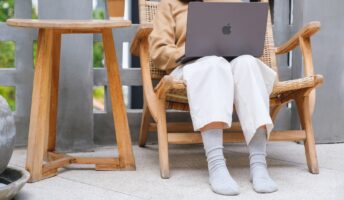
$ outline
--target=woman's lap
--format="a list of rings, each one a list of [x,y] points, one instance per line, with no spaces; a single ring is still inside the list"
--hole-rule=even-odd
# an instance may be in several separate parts
[[[234,96],[234,91],[241,87],[248,88],[247,85],[258,83],[260,85],[255,90],[261,91],[263,95],[259,95],[260,92],[252,93],[248,91],[244,92],[237,92],[236,96],[239,95],[243,98],[247,98],[249,104],[256,104],[249,107],[260,112],[260,107],[268,102],[269,95],[272,90],[273,83],[276,77],[276,73],[271,69],[259,60],[251,56],[240,56],[229,63],[225,58],[214,56],[207,56],[177,67],[170,73],[174,78],[184,80],[187,86],[187,90],[190,107],[190,111],[195,131],[210,122],[215,121],[220,121],[230,126],[232,118],[231,119]],[[263,109],[264,116],[261,121],[257,115],[243,112],[241,121],[246,121],[247,130],[247,142],[251,139],[254,130],[263,123],[267,123],[272,124],[269,114]],[[251,79],[256,79],[253,81],[247,80],[245,73],[250,74]],[[235,81],[240,82],[243,86],[238,86]],[[263,98],[262,100],[252,100],[252,98]],[[241,108],[248,111],[246,107],[241,104]],[[253,66],[256,69],[248,69]]]

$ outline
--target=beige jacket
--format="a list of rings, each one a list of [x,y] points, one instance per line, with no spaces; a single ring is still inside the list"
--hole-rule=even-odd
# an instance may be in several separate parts
[[[150,35],[148,39],[149,43],[150,55],[154,63],[159,69],[167,71],[168,74],[176,67],[177,67],[176,60],[183,55],[185,51],[186,29],[187,16],[188,4],[183,3],[178,0],[161,0],[158,8],[158,12],[155,17],[153,23],[153,30]],[[205,2],[242,2],[239,0],[205,0]]]

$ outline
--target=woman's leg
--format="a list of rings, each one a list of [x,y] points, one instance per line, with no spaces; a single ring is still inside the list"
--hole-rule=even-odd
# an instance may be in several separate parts
[[[247,55],[236,57],[231,63],[234,82],[234,103],[247,144],[251,141],[257,129],[265,124],[267,128],[268,137],[273,127],[273,123],[270,116],[269,99],[273,83],[277,75],[274,71],[259,60],[254,57]]]
[[[212,190],[216,193],[224,195],[239,195],[239,187],[235,180],[231,176],[226,165],[226,161],[224,157],[223,150],[223,122],[215,122],[207,125],[207,127],[201,129],[201,133],[208,164],[209,180]]]
[[[225,195],[235,195],[239,194],[239,185],[233,180],[228,171],[223,153],[223,128],[231,126],[234,94],[233,81],[231,66],[226,60],[221,57],[213,56],[206,56],[191,63],[183,66],[183,80],[185,81],[187,88],[187,92],[190,108],[190,112],[195,132],[196,131],[200,130],[201,132],[208,163],[209,179],[212,190],[217,193]]]
[[[230,63],[221,57],[213,56],[207,56],[201,58],[190,64],[187,64],[182,68],[183,72],[183,79],[187,88],[187,94],[193,126],[195,131],[198,131],[205,126],[213,122],[223,122],[225,127],[230,127],[232,120],[233,104],[234,90],[232,72]]]
[[[269,193],[274,192],[278,190],[276,183],[271,179],[267,169],[266,158],[266,149],[267,139],[266,128],[267,127],[263,126],[258,129],[257,130],[254,136],[248,145],[249,152],[250,156],[250,178],[253,184],[253,187],[256,192],[263,193]]]
[[[234,102],[236,109],[250,153],[250,165],[251,177],[255,191],[260,192],[273,192],[277,190],[277,187],[267,172],[267,168],[265,159],[266,153],[266,143],[273,126],[269,111],[269,98],[276,75],[274,71],[254,57],[245,55],[237,58],[231,62],[234,81],[235,95]]]

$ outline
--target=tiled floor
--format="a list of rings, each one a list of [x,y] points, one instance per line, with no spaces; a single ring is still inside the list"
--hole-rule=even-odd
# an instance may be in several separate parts
[[[283,143],[270,143],[268,147],[269,154],[268,159],[271,174],[279,186],[279,191],[271,194],[258,194],[253,191],[249,179],[248,156],[246,148],[243,144],[230,144],[225,146],[225,155],[232,175],[237,181],[241,187],[241,195],[234,197],[228,197],[215,194],[210,190],[208,183],[208,177],[204,153],[201,145],[183,146],[170,146],[170,158],[171,178],[166,180],[160,178],[158,162],[157,145],[150,145],[146,148],[141,148],[134,146],[137,167],[137,171],[96,171],[85,168],[76,170],[67,169],[61,171],[58,176],[35,183],[26,185],[15,199],[22,200],[29,200],[80,199],[85,200],[92,199],[126,199],[153,199],[160,200],[175,199],[179,200],[186,199],[193,199],[197,200],[208,199],[281,199],[340,200],[344,200],[344,144],[322,145],[317,145],[320,170],[320,175],[310,174],[307,170],[303,145],[288,142]],[[14,152],[11,165],[24,166],[26,150],[18,149]],[[109,156],[114,152],[114,148],[99,148],[93,155]]]

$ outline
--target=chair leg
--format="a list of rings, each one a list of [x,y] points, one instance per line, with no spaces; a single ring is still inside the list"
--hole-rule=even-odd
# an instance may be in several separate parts
[[[141,124],[139,136],[139,145],[140,147],[144,147],[146,144],[149,129],[150,115],[149,109],[146,102],[144,102],[142,116],[141,120]]]
[[[160,169],[161,177],[165,179],[169,178],[169,164],[168,145],[167,127],[166,122],[166,112],[163,108],[159,109],[159,117],[157,123],[158,141],[159,149],[159,153]]]
[[[308,95],[306,96],[301,96],[296,98],[295,100],[296,102],[299,115],[302,128],[306,131],[306,139],[304,142],[306,156],[308,168],[311,173],[315,174],[319,174],[319,170],[316,151],[314,135],[313,130],[312,120],[310,112],[310,100]]]

